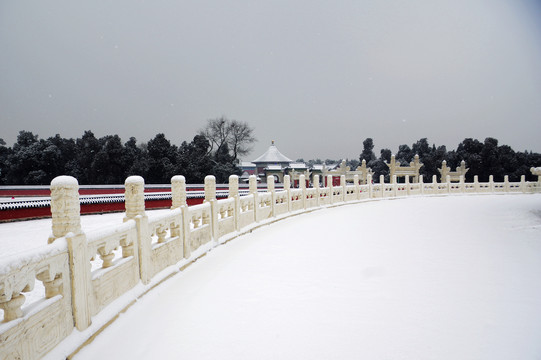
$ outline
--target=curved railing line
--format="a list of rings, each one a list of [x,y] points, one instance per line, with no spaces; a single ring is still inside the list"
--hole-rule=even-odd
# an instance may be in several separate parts
[[[206,176],[204,191],[197,195],[205,197],[204,203],[188,207],[186,201],[188,194],[183,176],[172,177],[171,193],[144,194],[144,179],[137,176],[126,178],[124,196],[104,196],[109,199],[123,199],[126,209],[123,223],[85,233],[80,221],[80,206],[83,201],[94,201],[83,196],[79,197],[77,180],[67,176],[55,178],[51,184],[52,235],[48,239],[49,245],[33,253],[25,253],[24,260],[16,258],[0,259],[0,307],[4,310],[3,321],[0,325],[0,358],[16,358],[39,359],[76,328],[89,337],[98,329],[91,327],[92,319],[111,313],[103,310],[124,295],[137,296],[210,249],[256,227],[294,215],[327,207],[356,203],[364,200],[448,194],[541,193],[541,181],[510,183],[506,178],[503,183],[494,183],[491,176],[489,183],[448,182],[416,183],[385,183],[373,184],[369,175],[367,184],[360,184],[357,175],[352,184],[347,184],[343,175],[339,186],[332,186],[332,178],[327,179],[328,187],[307,188],[305,178],[301,174],[298,189],[291,188],[289,175],[284,178],[284,189],[275,190],[273,177],[269,177],[267,191],[259,192],[255,176],[250,177],[249,191],[239,191],[237,176],[230,177],[228,198],[220,200],[214,176]],[[170,196],[173,209],[148,216],[145,210],[145,199],[149,196]],[[24,307],[26,295],[31,294],[36,284],[43,287],[46,293],[30,306]],[[47,337],[46,344],[34,340]],[[317,174],[313,183],[320,184]]]

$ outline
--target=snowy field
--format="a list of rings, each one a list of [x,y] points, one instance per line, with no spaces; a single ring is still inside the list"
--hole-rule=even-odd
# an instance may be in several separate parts
[[[219,247],[147,294],[75,356],[75,360],[94,359],[99,357],[133,359],[159,358],[164,359],[447,359],[527,360],[541,357],[541,194],[531,195],[496,195],[411,198],[368,202],[321,210],[287,219],[259,229]],[[83,229],[87,230],[106,221],[121,221],[121,213],[103,216],[83,216]],[[21,224],[36,231],[41,220],[0,225],[0,231],[9,232]],[[46,359],[64,358],[59,346]],[[77,341],[75,331],[62,345]],[[50,219],[47,224],[44,243],[50,231]]]

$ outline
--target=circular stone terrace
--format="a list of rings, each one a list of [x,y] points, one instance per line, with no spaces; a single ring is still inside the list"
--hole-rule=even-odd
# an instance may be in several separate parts
[[[417,197],[395,200],[370,201],[302,214],[258,229],[214,249],[205,256],[138,299],[129,309],[72,358],[77,360],[94,359],[105,355],[109,358],[216,359],[485,359],[538,359],[541,355],[541,281],[541,194],[525,195],[483,195],[440,197]],[[78,340],[77,330],[45,358],[51,359],[63,358]]]

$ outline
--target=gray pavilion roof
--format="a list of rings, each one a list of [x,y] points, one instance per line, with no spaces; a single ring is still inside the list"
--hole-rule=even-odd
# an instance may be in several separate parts
[[[274,163],[272,164],[281,163],[290,163],[294,161],[288,158],[280,152],[274,144],[273,140],[271,145],[265,153],[256,159],[251,162],[256,163]]]

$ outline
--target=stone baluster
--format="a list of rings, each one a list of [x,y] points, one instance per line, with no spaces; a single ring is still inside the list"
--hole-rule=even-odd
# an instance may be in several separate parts
[[[205,198],[204,202],[209,202],[211,206],[210,216],[208,212],[204,211],[202,217],[202,221],[203,225],[207,224],[211,224],[211,234],[212,238],[216,241],[218,240],[216,235],[218,227],[218,216],[216,198],[216,178],[212,175],[207,175],[205,178]]]
[[[521,193],[522,192],[526,192],[526,186],[525,175],[521,175],[520,186]]]
[[[450,193],[451,191],[451,179],[450,175],[447,175],[446,178],[447,192]]]
[[[334,202],[334,192],[333,179],[332,175],[327,175],[327,187],[329,188],[330,204],[333,204]]]
[[[409,197],[410,194],[410,176],[408,175],[405,176],[405,181],[406,193]]]
[[[302,202],[303,209],[306,209],[306,178],[304,174],[301,174],[299,177],[299,186],[301,190]]]
[[[140,277],[143,284],[148,284],[150,280],[151,238],[148,223],[148,218],[145,211],[144,188],[145,185],[144,180],[141,176],[130,176],[125,181],[125,203],[126,213],[123,221],[133,220],[136,222],[137,234],[137,244],[132,245],[138,249],[137,253],[139,264]],[[127,252],[130,252],[128,248]]]
[[[291,182],[290,175],[285,175],[283,180],[284,184],[284,190],[285,190],[287,195],[288,211],[289,213],[291,210],[291,197],[290,193],[291,187]]]
[[[66,236],[69,232],[76,235],[81,233],[80,214],[80,208],[78,188],[78,183],[76,179],[70,176],[58,176],[52,180],[50,188],[51,192],[52,235],[48,240],[48,243],[52,243],[55,239]]]
[[[382,199],[385,195],[385,179],[384,175],[380,175],[380,176],[379,182],[381,186],[380,190]]]
[[[36,275],[36,278],[42,282],[45,288],[45,297],[48,299],[54,297],[54,296],[63,294],[63,281],[62,274],[53,274],[49,271],[45,271]]]
[[[395,175],[392,176],[392,180],[391,182],[393,186],[393,196],[396,197],[397,195],[397,187],[398,189],[397,176]]]
[[[186,217],[188,216],[187,211],[188,204],[187,200],[186,185],[186,178],[181,175],[176,175],[171,178],[171,210],[182,208],[182,219],[177,223],[171,224],[171,236],[174,237],[178,236],[182,236],[182,241],[185,245],[187,239],[189,235],[189,226],[186,225],[187,221]],[[184,252],[184,256],[186,256],[186,252]]]
[[[267,190],[271,195],[271,216],[274,217],[275,215],[275,206],[276,202],[275,187],[275,180],[274,176],[270,175],[267,178]]]
[[[257,189],[257,177],[254,175],[250,175],[249,180],[249,193],[252,194],[256,194],[258,190]]]
[[[0,297],[0,308],[4,310],[4,322],[8,322],[22,317],[23,313],[21,308],[25,301],[25,296],[21,293],[12,296],[9,301],[2,302]]]
[[[478,176],[479,175],[474,175],[474,189],[476,193],[478,193],[480,189],[479,185]]]
[[[320,206],[320,190],[319,175],[314,175],[313,178],[313,186],[316,190],[316,200],[317,206]]]
[[[187,199],[186,184],[185,177],[181,175],[176,175],[171,178],[172,200],[172,205],[171,209],[175,209],[179,208],[183,206],[187,206]]]
[[[354,176],[354,187],[355,195],[356,193],[355,199],[359,200],[361,196],[360,191],[359,176],[360,175],[356,174]]]
[[[346,185],[346,179],[345,175],[341,175],[340,178],[340,184],[342,195],[341,197],[342,201],[346,201],[346,194],[347,190]]]
[[[466,192],[465,185],[465,180],[464,175],[460,175],[459,178],[459,180],[460,192],[464,193]]]
[[[366,179],[367,179],[368,191],[368,198],[372,198],[373,196],[373,189],[372,178],[372,174],[367,174]]]
[[[424,179],[423,175],[420,175],[419,178],[420,194],[423,195],[424,193]]]
[[[494,180],[493,175],[489,175],[489,190],[492,194],[494,191]]]
[[[505,175],[504,178],[504,190],[505,192],[509,192],[510,187],[509,184],[509,179],[508,175]]]
[[[205,178],[204,190],[205,192],[205,202],[210,202],[214,200],[216,200],[216,180],[214,176],[212,175],[207,175]]]
[[[229,198],[233,198],[239,195],[239,179],[237,175],[230,175],[229,178],[229,192],[228,196]]]
[[[68,244],[71,287],[72,306],[75,325],[78,330],[83,330],[89,327],[91,323],[90,306],[90,264],[86,236],[81,230],[80,219],[80,210],[78,188],[78,183],[75,178],[68,176],[59,176],[52,180],[50,188],[51,192],[52,236],[48,239],[51,244],[56,238],[65,237]]]

